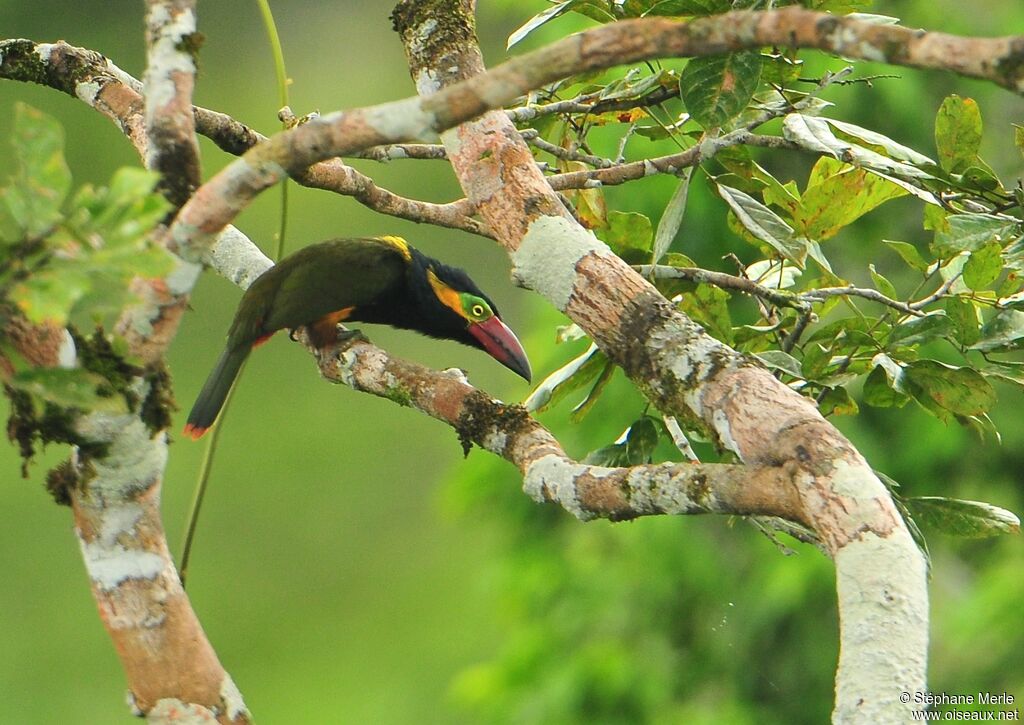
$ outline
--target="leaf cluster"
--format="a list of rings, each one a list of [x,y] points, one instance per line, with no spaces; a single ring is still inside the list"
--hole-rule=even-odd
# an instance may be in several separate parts
[[[944,423],[957,423],[998,441],[999,433],[989,414],[1000,386],[1018,395],[1024,387],[1024,363],[1015,358],[1024,343],[1024,192],[1002,181],[979,154],[984,127],[979,106],[971,98],[947,97],[935,115],[935,151],[916,149],[880,133],[836,118],[832,103],[821,98],[829,88],[858,81],[851,66],[808,79],[803,54],[786,48],[764,48],[690,60],[680,67],[656,63],[567,79],[523,100],[537,111],[528,123],[540,138],[565,151],[552,155],[551,172],[609,171],[632,162],[660,158],[659,170],[676,175],[672,193],[663,207],[617,208],[609,188],[598,181],[564,192],[577,217],[627,263],[644,268],[660,291],[712,335],[751,356],[816,403],[825,415],[856,415],[863,405],[881,408],[915,405]],[[715,0],[564,0],[531,18],[508,39],[510,46],[567,12],[579,13],[599,23],[652,15],[688,18],[758,5]],[[541,411],[581,391],[569,417],[578,422],[593,410],[614,376],[614,365],[593,345],[540,382],[527,404]],[[701,182],[716,194],[740,248],[713,266],[670,249],[682,234],[691,187]],[[860,269],[844,262],[843,245],[855,239],[850,225],[895,200],[920,215],[921,235],[912,241],[879,239],[873,261]],[[589,461],[622,466],[641,458],[628,452],[652,449],[667,434],[644,409],[621,438],[591,453]],[[805,178],[788,178],[773,172],[764,154],[797,153],[814,159]],[[931,502],[925,521],[953,533],[966,533],[956,522],[966,502],[943,507]],[[804,2],[809,7],[841,14],[861,10],[870,3]],[[698,145],[700,165],[672,165],[680,155]],[[1015,128],[1013,143],[1024,153],[1024,129]],[[861,16],[876,23],[896,23],[896,17]],[[994,524],[974,530],[995,533],[1012,529]]]
[[[142,169],[124,168],[115,173],[108,188],[82,187],[71,196],[72,178],[63,154],[63,131],[55,120],[23,104],[17,104],[11,143],[17,170],[0,190],[0,306],[4,331],[13,315],[34,324],[62,327],[75,320],[101,327],[136,298],[129,285],[135,277],[160,277],[173,268],[173,257],[150,237],[170,208],[154,190],[158,176]],[[64,367],[37,368],[24,361],[11,341],[0,332],[0,351],[12,371],[6,383],[35,401],[37,416],[52,408],[51,417],[60,409],[121,411],[133,402],[123,383],[123,370],[92,363],[109,357],[124,367],[123,355],[102,339],[105,355],[93,354],[100,342],[77,340],[78,364],[64,361]]]

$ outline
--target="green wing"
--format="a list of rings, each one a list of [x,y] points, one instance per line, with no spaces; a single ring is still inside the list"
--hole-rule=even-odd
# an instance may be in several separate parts
[[[349,307],[357,307],[375,302],[390,294],[404,281],[408,253],[404,246],[387,239],[337,239],[308,246],[290,255],[258,278],[244,294],[229,333],[229,347],[251,345],[256,339],[279,330],[313,323],[328,314]]]

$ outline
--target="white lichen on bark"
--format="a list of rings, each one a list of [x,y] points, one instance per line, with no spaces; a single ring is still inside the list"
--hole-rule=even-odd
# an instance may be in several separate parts
[[[611,250],[591,233],[569,219],[559,216],[542,216],[531,222],[517,249],[511,255],[513,277],[520,283],[532,289],[549,300],[561,311],[565,310],[572,295],[577,276],[576,265],[587,254],[612,255]]]
[[[910,707],[900,701],[900,694],[926,692],[928,601],[920,594],[927,590],[925,562],[907,531],[899,527],[883,537],[866,531],[834,553],[840,609],[841,647],[838,668],[834,722],[884,724],[905,722],[910,719]]]
[[[576,477],[588,469],[585,465],[574,463],[554,454],[548,454],[530,464],[523,479],[523,491],[537,502],[555,501],[581,521],[591,520],[594,516],[583,508],[577,496]]]

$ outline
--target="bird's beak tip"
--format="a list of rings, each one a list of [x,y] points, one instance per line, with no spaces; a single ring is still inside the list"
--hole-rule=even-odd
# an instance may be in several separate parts
[[[528,357],[518,339],[508,326],[503,323],[496,315],[487,320],[469,325],[469,331],[492,357],[524,379],[529,383],[532,379],[532,372]]]

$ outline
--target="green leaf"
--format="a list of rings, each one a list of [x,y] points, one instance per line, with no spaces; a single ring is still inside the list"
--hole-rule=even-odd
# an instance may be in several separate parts
[[[800,362],[791,355],[781,350],[768,350],[753,354],[760,360],[769,368],[783,372],[795,378],[802,379],[804,378]]]
[[[870,8],[873,4],[873,0],[810,0],[809,8],[838,15],[845,15],[853,13],[857,11]]]
[[[1004,285],[1019,285],[1020,278],[1016,273],[1024,272],[1024,236],[1006,246],[1003,252],[1003,256],[1005,267],[1011,272],[1004,281]],[[1012,294],[1016,289],[999,290],[1001,296]]]
[[[802,196],[802,203],[794,217],[797,228],[803,235],[816,240],[828,239],[861,216],[887,201],[905,195],[906,191],[887,179],[849,165],[827,156],[819,157],[812,170],[807,187]]]
[[[654,240],[651,263],[656,265],[667,251],[679,230],[685,211],[690,181],[692,177],[693,167],[688,167],[679,174],[678,184],[659,221]]]
[[[953,336],[961,345],[968,346],[974,345],[980,338],[980,321],[977,307],[969,300],[959,297],[948,297],[945,302],[945,312],[953,324]]]
[[[55,265],[33,274],[13,287],[8,296],[31,322],[38,324],[47,323],[65,324],[73,306],[91,289],[91,281],[87,272],[77,269],[69,268],[67,264]]]
[[[573,8],[581,0],[566,0],[539,12],[508,36],[506,50],[511,48],[520,42],[536,29]]]
[[[870,340],[869,330],[876,329],[884,332],[890,329],[876,317],[866,316],[858,316],[838,319],[817,327],[807,339],[811,341],[823,340],[828,342],[832,342],[849,334],[858,333],[864,335],[866,339]]]
[[[821,414],[825,416],[834,415],[856,415],[859,411],[859,407],[845,387],[839,386],[824,389],[822,393],[819,397],[818,403]]]
[[[611,211],[607,215],[607,227],[598,231],[598,236],[609,245],[613,252],[626,261],[632,264],[640,264],[649,262],[651,254],[653,235],[651,220],[642,213]]]
[[[645,416],[634,422],[620,438],[620,442],[600,448],[588,454],[582,461],[586,464],[612,467],[642,465],[650,462],[658,440],[658,429],[650,418]]]
[[[565,192],[566,197],[574,204],[579,221],[587,228],[596,231],[608,226],[608,213],[603,188],[585,188],[576,190],[570,190]],[[563,169],[569,172],[586,170],[586,165],[580,162],[566,162]]]
[[[825,278],[830,279],[839,279],[835,276],[831,266],[824,254],[818,241],[811,239],[805,239],[805,249],[808,256],[817,263],[826,274]]]
[[[785,138],[810,151],[828,154],[836,158],[883,175],[912,194],[921,196],[931,203],[936,203],[934,197],[929,193],[900,181],[902,179],[934,180],[933,175],[913,165],[886,156],[847,140],[838,138],[831,130],[826,120],[802,114],[793,113],[786,116],[783,122],[783,134]],[[899,179],[889,178],[894,176]]]
[[[719,194],[727,203],[741,225],[756,238],[765,243],[798,266],[803,268],[803,259],[806,249],[804,244],[794,236],[794,229],[770,209],[742,191],[721,185],[716,185]]]
[[[980,332],[980,340],[970,348],[982,351],[1009,350],[1019,349],[1020,345],[1019,341],[1024,337],[1024,312],[1016,310],[1001,310],[984,324]]]
[[[931,205],[923,207],[923,229],[937,232],[942,231],[948,231],[949,227],[948,221],[949,213],[942,207]]]
[[[946,337],[952,333],[953,324],[943,311],[935,311],[924,316],[912,318],[894,327],[889,336],[887,342],[890,347],[898,343],[905,346],[921,344],[936,339]]]
[[[910,398],[904,391],[903,385],[904,375],[902,368],[890,360],[893,364],[888,366],[879,364],[874,367],[866,378],[863,389],[863,395],[865,404],[875,407],[901,407],[907,403]],[[875,358],[887,357],[879,355]]]
[[[787,289],[794,286],[798,278],[802,276],[803,271],[787,262],[771,259],[757,261],[744,269],[744,276],[765,287],[773,289]]]
[[[948,535],[972,538],[982,538],[1005,534],[1020,534],[1020,522],[1018,517],[1011,512],[988,503],[939,497],[911,497],[904,500],[916,519],[926,525]]]
[[[804,64],[802,60],[790,57],[785,54],[779,53],[763,54],[762,53],[762,69],[761,80],[766,83],[783,86],[791,84],[799,78],[803,70]]]
[[[1011,361],[992,361],[993,364],[979,369],[986,377],[1009,383],[1024,388],[1024,363],[1015,363]]]
[[[823,374],[830,364],[833,356],[830,348],[821,344],[809,342],[804,348],[801,364],[802,377],[807,380],[816,380]]]
[[[628,465],[640,465],[650,463],[653,453],[658,441],[658,430],[651,418],[645,416],[639,419],[631,425],[626,441],[626,459]]]
[[[592,343],[585,352],[548,376],[537,386],[523,404],[526,409],[531,412],[541,411],[556,403],[566,395],[582,387],[597,377],[604,368],[608,358]]]
[[[995,191],[1002,188],[1002,184],[992,169],[979,158],[974,163],[962,172],[961,182],[968,188],[981,191]]]
[[[972,252],[963,269],[963,281],[972,290],[982,290],[991,286],[999,277],[1003,269],[1001,251],[1001,245],[995,240]]]
[[[980,110],[973,99],[951,95],[944,100],[937,114],[935,124],[935,138],[940,164],[944,170],[954,173],[959,173],[975,162],[980,146],[982,134],[982,123]]]
[[[720,13],[731,9],[731,0],[663,0],[652,2],[636,2],[636,0],[626,0],[627,13],[630,17],[651,16],[702,16]],[[636,13],[629,11],[631,6],[641,5],[646,6],[646,10]]]
[[[976,416],[986,413],[996,401],[996,392],[990,382],[978,371],[969,367],[958,367],[927,359],[908,363],[904,369],[908,381],[913,385],[915,398],[921,399],[921,390],[929,399],[940,407],[954,414],[964,416]]]
[[[1024,126],[1013,124],[1014,128],[1014,143],[1024,158]]]
[[[99,390],[109,390],[109,382],[100,375],[81,369],[43,368],[31,368],[19,372],[10,379],[10,384],[43,400],[64,407],[78,408],[84,410],[122,413],[128,411],[122,395],[101,395]]]
[[[40,236],[49,230],[61,217],[60,210],[71,184],[71,175],[63,156],[64,137],[62,128],[56,120],[22,103],[15,105],[15,114],[12,141],[14,156],[17,161],[17,172],[12,179],[12,185],[4,190],[0,199],[6,205],[5,237],[10,237],[10,226],[12,221],[29,236]]]
[[[888,279],[876,271],[874,264],[869,264],[869,272],[877,290],[884,295],[892,299],[898,299],[895,287]]]
[[[729,293],[713,285],[700,283],[696,286],[693,292],[683,294],[682,298],[677,307],[688,316],[706,328],[707,332],[714,337],[728,344],[732,343],[732,323],[728,303],[730,297]]]
[[[929,265],[923,258],[914,245],[901,241],[883,240],[883,243],[887,245],[891,248],[912,268],[921,272],[927,271]]]
[[[594,384],[584,400],[572,409],[570,416],[571,422],[580,422],[589,413],[600,397],[608,383],[611,379],[615,369],[615,364],[607,359],[604,366],[601,370]]]
[[[678,74],[673,70],[662,69],[642,76],[638,68],[633,68],[622,77],[608,84],[600,93],[599,98],[603,100],[639,99],[656,89],[662,88],[666,89],[678,87]],[[629,112],[617,111],[588,116],[588,122],[597,125],[604,125],[611,123],[633,122],[643,118],[649,118],[650,114],[642,108],[633,108]]]
[[[867,145],[874,148],[890,158],[919,166],[933,165],[936,163],[932,159],[877,132],[848,123],[829,118],[822,119],[839,132],[838,136],[856,139],[862,145]]]
[[[695,120],[707,129],[720,127],[743,110],[750,101],[759,83],[762,61],[760,50],[746,50],[723,55],[694,58],[689,61],[680,78],[680,96],[687,110]]]
[[[940,256],[947,256],[964,251],[972,252],[994,242],[1005,244],[1015,237],[1018,231],[1018,222],[1014,219],[988,214],[977,213],[949,215],[946,219],[949,229],[936,231],[935,238],[931,246],[934,253]]]

